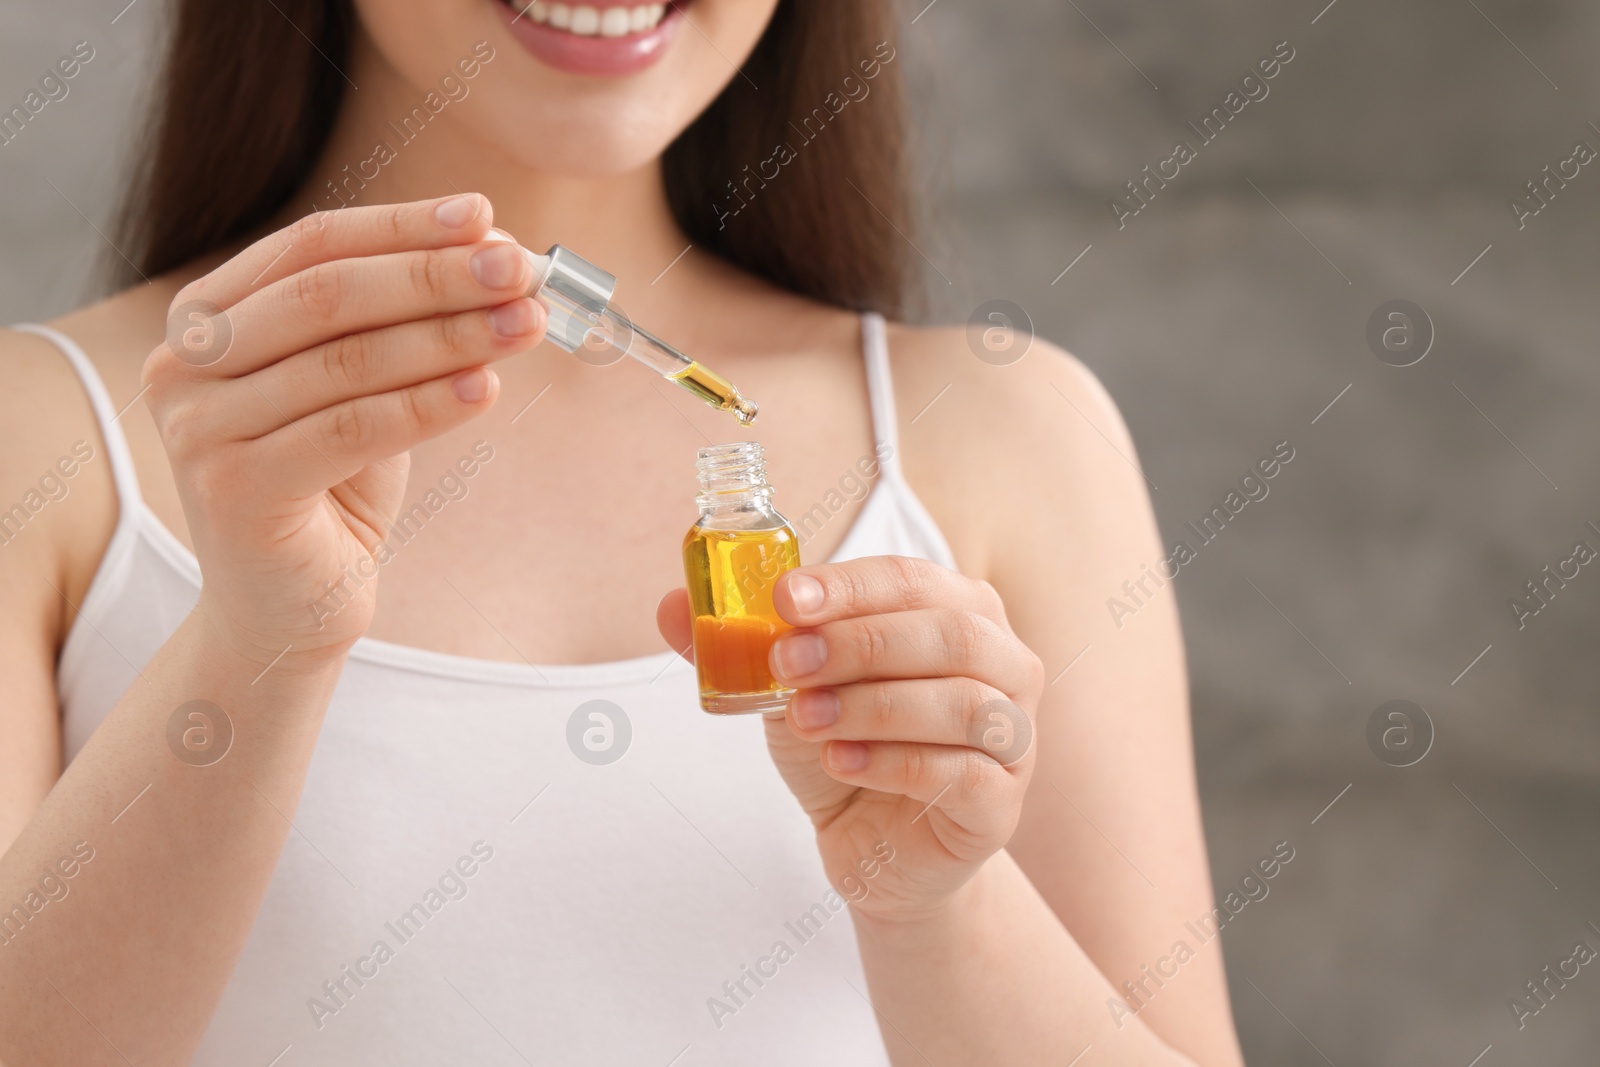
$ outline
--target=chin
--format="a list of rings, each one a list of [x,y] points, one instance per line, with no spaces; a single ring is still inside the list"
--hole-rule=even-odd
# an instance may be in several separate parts
[[[604,1],[576,4],[533,0],[355,0],[364,35],[388,65],[418,87],[429,86],[476,42],[487,41],[495,56],[472,86],[472,101],[458,113],[480,135],[531,168],[581,177],[626,173],[652,161],[720,94],[758,42],[779,0],[674,0],[670,3],[639,4]]]

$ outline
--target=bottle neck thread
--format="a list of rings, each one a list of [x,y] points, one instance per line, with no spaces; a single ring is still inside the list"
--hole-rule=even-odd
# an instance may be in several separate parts
[[[696,470],[700,486],[695,503],[705,512],[768,507],[773,490],[766,479],[763,447],[757,442],[739,442],[700,448],[697,453]]]

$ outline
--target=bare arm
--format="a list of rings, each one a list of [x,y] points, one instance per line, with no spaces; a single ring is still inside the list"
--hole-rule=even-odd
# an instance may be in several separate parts
[[[880,1026],[895,1067],[928,1063],[997,1063],[1061,1067],[1092,1047],[1095,1062],[1135,1067],[1192,1067],[1197,1062],[1175,1051],[1137,1019],[1120,1028],[1110,1021],[1103,1004],[1115,991],[1006,851],[992,856],[975,877],[938,912],[909,922],[883,921],[853,909],[858,940]]]
[[[991,579],[1002,593],[1017,632],[1045,663],[1047,680],[1038,710],[1039,761],[1009,852],[1112,988],[1093,999],[1098,1016],[1120,1036],[1139,1023],[1205,1067],[1242,1065],[1232,1022],[1219,937],[1204,943],[1186,924],[1208,916],[1213,900],[1195,779],[1184,654],[1174,582],[1158,577],[1164,557],[1134,444],[1111,398],[1084,367],[1046,345],[1015,368],[1033,400],[1019,419],[1027,438],[1016,446],[1034,459],[1004,491],[1014,503],[995,532]],[[1107,608],[1112,597],[1137,610],[1131,615]]]
[[[66,481],[55,465],[79,440],[101,452],[93,421],[74,375],[53,347],[38,339],[0,332],[0,366],[4,367],[5,387],[0,393],[0,607],[0,767],[0,855],[17,836],[61,772],[61,745],[52,667],[66,623],[67,597],[80,602],[87,579],[73,583],[67,562],[81,546],[84,556],[102,554],[115,520],[111,481],[104,462],[67,467],[76,477]],[[79,532],[78,546],[69,543],[68,530]]]
[[[0,476],[2,499],[21,504],[0,545],[0,583],[7,609],[0,617],[5,744],[0,749],[0,967],[0,1045],[8,1063],[122,1063],[117,1047],[166,1060],[174,1037],[192,1040],[204,1027],[255,912],[288,826],[264,798],[293,812],[309,751],[340,662],[331,658],[308,675],[299,664],[250,685],[266,664],[246,661],[193,618],[163,647],[63,776],[54,680],[54,657],[117,517],[106,454],[75,378],[55,349],[19,336],[0,340],[8,372],[5,461]],[[235,735],[226,761],[207,767],[180,761],[168,744],[168,726],[181,704],[199,697],[226,708]]]
[[[20,696],[5,692],[7,724],[21,725],[29,743],[0,757],[29,786],[6,794],[0,825],[25,825],[0,861],[0,904],[15,918],[0,947],[0,1063],[183,1064],[200,1039],[250,928],[289,829],[322,718],[349,648],[371,622],[372,583],[331,618],[318,617],[312,606],[345,570],[376,551],[404,493],[409,448],[482,412],[496,400],[496,380],[485,364],[534,346],[542,334],[543,315],[524,293],[532,277],[525,252],[488,236],[488,204],[475,198],[450,198],[466,211],[435,213],[439,202],[354,209],[310,219],[264,239],[177,294],[178,334],[198,348],[158,347],[145,366],[149,403],[160,428],[205,576],[198,607],[157,653],[40,804],[38,785],[58,772],[59,750],[43,738],[55,726],[46,659],[52,598],[29,593],[14,625],[30,662]],[[0,588],[24,589],[38,563],[50,574],[66,555],[0,556]],[[206,742],[231,729],[231,742],[220,760]]]
[[[182,1062],[202,1033],[243,944],[289,829],[312,747],[342,661],[325,658],[311,671],[281,663],[252,685],[266,665],[213,638],[206,620],[193,615],[158,653],[47,796],[0,863],[0,900],[13,917],[0,948],[0,1000],[8,1006],[0,1037],[8,1062],[77,1064]],[[234,735],[225,758],[211,766],[195,766],[177,759],[168,742],[168,726],[183,704],[201,699],[222,709]],[[185,729],[226,729],[213,715],[210,722],[186,720]],[[47,901],[35,914],[27,905]]]
[[[1082,366],[1040,343],[1023,363],[1001,370],[977,365],[957,336],[957,344],[904,377],[913,396],[930,397],[954,379],[945,409],[909,435],[906,458],[918,487],[937,486],[929,495],[936,513],[980,550],[964,561],[969,571],[987,575],[1004,603],[1008,629],[1044,662],[1035,718],[1035,759],[1014,834],[944,905],[909,919],[853,908],[879,1019],[896,1064],[943,1062],[1065,1063],[1091,1045],[1095,1062],[1239,1065],[1218,941],[1202,942],[1184,924],[1207,914],[1212,901],[1194,780],[1184,664],[1173,591],[1148,581],[1137,619],[1118,628],[1105,601],[1163,558],[1133,445],[1111,400]],[[993,448],[971,450],[972,433],[992,440]],[[938,663],[945,675],[974,674]]]

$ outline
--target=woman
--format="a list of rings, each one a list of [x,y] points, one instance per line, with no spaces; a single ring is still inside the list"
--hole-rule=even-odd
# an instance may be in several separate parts
[[[1220,957],[1184,927],[1210,905],[1173,596],[1148,582],[1137,617],[1112,623],[1102,604],[1161,554],[1131,444],[1110,400],[1082,367],[1044,344],[1004,368],[975,357],[962,332],[882,324],[903,311],[911,270],[896,51],[886,3],[703,0],[658,7],[506,7],[496,0],[329,0],[221,5],[182,2],[156,124],[119,252],[145,281],[49,325],[5,334],[4,501],[17,500],[0,563],[6,593],[0,859],[0,1060],[10,1063],[536,1063],[827,1064],[1238,1063]],[[742,431],[633,365],[597,366],[539,344],[545,325],[525,251],[560,241],[616,274],[626,311],[765,401],[758,426],[781,507],[804,516],[804,567],[780,583],[776,603],[797,630],[774,650],[773,667],[800,695],[766,723],[698,712],[692,670],[652,632],[651,604],[681,582],[678,541],[693,518],[692,450]],[[672,650],[688,644],[682,590],[660,599],[658,628]]]

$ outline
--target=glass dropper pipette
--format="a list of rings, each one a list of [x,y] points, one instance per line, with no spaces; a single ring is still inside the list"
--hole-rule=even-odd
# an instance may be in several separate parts
[[[732,383],[631,321],[621,310],[610,306],[617,282],[613,276],[558,243],[542,256],[534,255],[534,269],[541,275],[529,294],[545,305],[549,313],[546,338],[566,351],[575,352],[581,347],[608,346],[638,361],[718,409],[732,413],[742,425],[750,425],[757,416],[757,405],[740,394]]]

